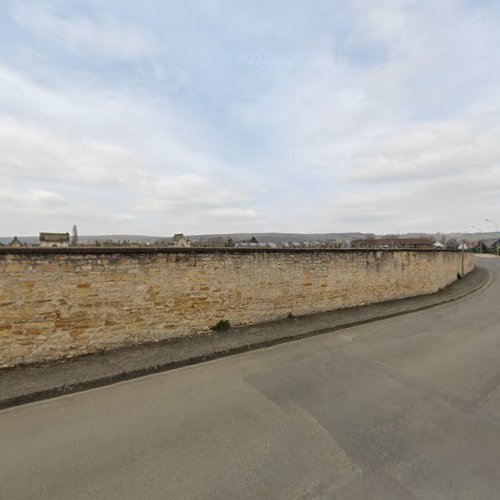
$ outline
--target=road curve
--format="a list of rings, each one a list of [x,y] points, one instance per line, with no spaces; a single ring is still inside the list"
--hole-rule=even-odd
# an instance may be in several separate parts
[[[214,499],[260,498],[265,499],[318,498],[359,499],[500,499],[500,259],[477,259],[491,270],[493,280],[490,286],[459,301],[419,312],[299,341],[68,396],[0,411],[0,498],[5,499]]]

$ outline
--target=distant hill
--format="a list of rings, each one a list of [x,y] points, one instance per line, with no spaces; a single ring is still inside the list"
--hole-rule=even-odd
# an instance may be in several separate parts
[[[83,244],[90,244],[96,241],[102,242],[105,241],[121,242],[126,241],[144,243],[160,241],[167,241],[172,240],[172,238],[140,235],[79,235],[78,238],[79,242]],[[18,236],[18,238],[22,243],[35,244],[39,242],[38,236]],[[0,243],[7,244],[13,239],[13,235],[8,237],[0,237]]]
[[[223,234],[187,235],[192,241],[205,242],[209,240],[217,239],[228,240],[230,237],[234,242],[239,242],[249,240],[254,237],[260,242],[278,242],[309,241],[346,240],[364,237],[364,233],[225,233]],[[167,237],[140,235],[128,235],[78,235],[79,242],[83,244],[90,244],[96,241],[102,242],[104,241],[121,242],[126,241],[143,243],[166,242],[171,241],[174,237]],[[31,244],[38,243],[38,236],[25,236],[17,238],[22,242]],[[12,240],[13,237],[0,237],[0,243],[7,244]]]
[[[364,233],[227,233],[225,234],[193,235],[188,235],[192,241],[197,241],[204,242],[213,239],[220,238],[224,240],[231,238],[235,242],[247,241],[254,237],[256,238],[258,242],[266,243],[275,242],[314,241],[347,240],[364,237]]]
[[[40,241],[38,236],[18,236],[19,241],[23,243],[30,244],[36,244]],[[7,237],[0,237],[0,243],[3,244],[9,244],[15,236],[9,236]]]
[[[84,235],[80,236],[79,234],[78,238],[79,242],[88,244],[97,241],[106,241],[121,242],[126,241],[142,243],[151,243],[159,241],[169,241],[173,239],[172,237],[146,236],[148,235]]]
[[[365,238],[368,233],[355,232],[333,233],[281,233],[275,232],[257,233],[231,233],[188,235],[193,242],[207,242],[208,240],[219,239],[226,241],[230,238],[235,242],[247,241],[254,237],[260,242],[264,243],[318,241],[322,242],[331,240],[346,241]],[[80,244],[91,244],[97,241],[101,242],[110,241],[118,243],[125,241],[143,243],[168,242],[172,241],[172,237],[140,235],[79,235]],[[499,233],[489,232],[481,233],[414,233],[400,234],[392,237],[406,238],[411,237],[428,237],[438,241],[454,239],[472,241],[497,237]],[[38,244],[38,236],[18,236],[19,241],[30,244]],[[0,244],[8,244],[13,239],[14,235],[0,237]],[[379,238],[383,235],[374,235]]]

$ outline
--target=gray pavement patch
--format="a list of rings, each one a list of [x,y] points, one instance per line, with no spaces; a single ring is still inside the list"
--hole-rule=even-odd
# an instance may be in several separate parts
[[[134,346],[58,361],[19,366],[0,370],[0,409],[110,384],[149,374],[185,366],[312,336],[329,333],[339,330],[426,309],[460,299],[489,285],[493,277],[484,267],[477,267],[474,271],[446,288],[434,294],[305,316],[280,320],[251,326],[231,329],[225,332],[197,335]]]

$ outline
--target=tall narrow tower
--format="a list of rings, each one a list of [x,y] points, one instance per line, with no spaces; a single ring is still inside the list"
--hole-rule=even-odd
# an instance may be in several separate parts
[[[78,243],[78,235],[77,226],[75,225],[73,225],[72,232],[71,240],[71,244],[72,246],[76,246]]]

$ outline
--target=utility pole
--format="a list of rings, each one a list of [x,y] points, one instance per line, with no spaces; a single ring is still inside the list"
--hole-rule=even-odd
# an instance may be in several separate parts
[[[462,239],[461,248],[461,276],[464,277],[464,257],[465,243],[465,239]]]

